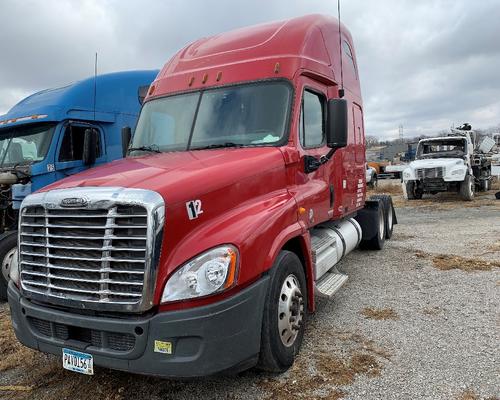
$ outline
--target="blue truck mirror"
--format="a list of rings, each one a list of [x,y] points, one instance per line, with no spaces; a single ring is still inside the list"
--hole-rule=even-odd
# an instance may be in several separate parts
[[[95,163],[97,154],[97,131],[93,129],[86,129],[84,133],[84,139],[83,154],[82,158],[84,165],[92,165]]]

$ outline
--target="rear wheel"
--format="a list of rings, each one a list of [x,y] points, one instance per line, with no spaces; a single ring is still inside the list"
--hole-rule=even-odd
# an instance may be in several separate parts
[[[384,245],[386,236],[385,225],[386,227],[385,218],[385,209],[383,201],[379,199],[379,206],[377,210],[372,210],[377,213],[377,231],[374,237],[370,239],[366,240],[362,240],[361,245],[362,249],[377,250],[381,250]]]
[[[395,213],[393,205],[392,198],[390,195],[380,194],[382,195],[374,195],[369,198],[372,199],[377,199],[382,201],[384,205],[385,230],[385,239],[391,239],[395,222]]]
[[[305,315],[307,308],[307,294],[305,274],[301,263],[297,255],[289,251],[281,251],[271,271],[271,278],[265,303],[261,336],[261,349],[257,369],[273,372],[283,372],[293,365],[295,356],[299,351],[303,339]]]
[[[13,231],[0,236],[0,260],[1,264],[0,266],[1,270],[0,279],[0,300],[4,301],[7,300],[7,287],[9,279],[10,268],[13,260],[17,255],[17,232]]]
[[[472,201],[474,198],[474,180],[473,176],[469,175],[467,175],[464,180],[460,185],[460,195],[463,200],[468,201]]]
[[[487,175],[482,175],[480,179],[479,188],[479,190],[485,192],[490,190],[490,177]]]

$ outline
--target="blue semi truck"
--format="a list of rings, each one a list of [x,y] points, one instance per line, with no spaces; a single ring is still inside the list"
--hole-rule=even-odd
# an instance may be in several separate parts
[[[130,71],[105,74],[83,80],[60,88],[45,90],[34,94],[19,102],[6,114],[0,117],[0,257],[2,273],[0,275],[0,299],[5,301],[9,270],[12,262],[17,262],[17,235],[18,213],[21,202],[27,195],[53,182],[91,167],[109,162],[122,157],[128,144],[130,129],[121,130],[125,127],[134,127],[143,100],[151,83],[158,73],[154,71]]]

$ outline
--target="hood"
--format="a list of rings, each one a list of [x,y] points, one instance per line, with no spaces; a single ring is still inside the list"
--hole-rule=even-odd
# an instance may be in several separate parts
[[[411,162],[409,166],[414,169],[420,168],[451,167],[457,165],[464,165],[464,160],[460,158],[437,158],[433,159],[422,159],[416,160]]]
[[[244,181],[250,177],[263,174],[268,171],[279,168],[284,171],[284,160],[281,151],[275,147],[257,147],[249,148],[204,150],[155,154],[135,158],[131,157],[106,164],[72,176],[45,187],[42,191],[79,187],[115,187],[138,188],[152,190],[161,194],[167,204],[174,204],[183,201],[190,200],[209,192]]]

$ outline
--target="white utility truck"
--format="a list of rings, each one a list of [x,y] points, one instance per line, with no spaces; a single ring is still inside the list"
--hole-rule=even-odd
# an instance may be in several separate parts
[[[475,191],[488,191],[491,183],[491,157],[486,156],[490,149],[483,143],[476,148],[475,141],[475,133],[469,124],[465,124],[458,128],[453,128],[448,136],[423,139],[418,144],[415,161],[411,162],[403,172],[403,190],[407,199],[421,199],[424,193],[435,194],[439,192],[458,192],[462,198],[467,201],[473,200]]]

